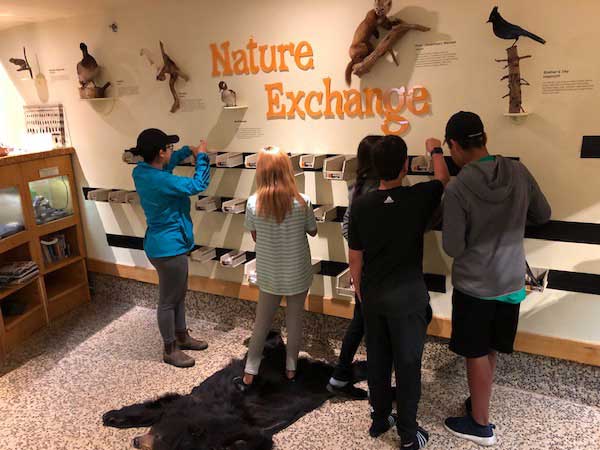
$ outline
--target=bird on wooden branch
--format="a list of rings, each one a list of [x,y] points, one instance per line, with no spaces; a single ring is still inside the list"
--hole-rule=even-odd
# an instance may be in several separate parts
[[[500,14],[496,5],[492,11],[487,22],[493,24],[493,31],[496,36],[502,39],[515,40],[511,47],[515,46],[518,40],[522,35],[543,44],[547,43],[544,39],[516,25],[510,23],[503,18]]]
[[[10,57],[9,62],[17,66],[18,67],[17,71],[29,71],[31,78],[33,78],[32,71],[27,59],[25,46],[23,49],[24,54],[24,58],[23,59],[17,58],[11,58]]]

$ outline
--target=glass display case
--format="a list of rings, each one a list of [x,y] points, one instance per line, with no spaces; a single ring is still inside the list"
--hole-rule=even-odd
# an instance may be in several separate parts
[[[24,230],[23,209],[22,211],[21,197],[17,187],[0,188],[0,239],[3,239]]]
[[[73,200],[71,197],[71,188],[68,176],[57,176],[55,177],[29,182],[29,186],[35,219],[37,224],[41,225],[73,215]]]

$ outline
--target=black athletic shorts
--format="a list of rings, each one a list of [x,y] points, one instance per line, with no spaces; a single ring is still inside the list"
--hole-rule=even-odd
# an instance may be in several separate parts
[[[450,345],[451,351],[467,358],[477,358],[485,356],[495,350],[502,353],[512,353],[518,325],[520,305],[491,300],[477,299],[454,288],[452,302],[453,306],[452,313],[452,331]]]

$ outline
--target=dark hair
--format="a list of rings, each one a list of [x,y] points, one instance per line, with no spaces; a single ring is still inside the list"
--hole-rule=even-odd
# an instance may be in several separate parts
[[[473,137],[475,138],[453,139],[453,140],[458,143],[463,150],[467,151],[484,147],[487,143],[487,136],[484,132],[481,136]],[[449,142],[449,139],[446,140]]]
[[[374,146],[381,138],[383,136],[369,135],[363,138],[359,144],[357,152],[357,160],[356,181],[353,193],[353,201],[360,196],[363,187],[367,180],[376,180],[377,176],[372,161],[372,154]]]
[[[379,178],[386,181],[396,180],[403,169],[407,159],[407,146],[403,139],[397,136],[391,135],[384,136],[376,142],[372,152],[373,164]]]
[[[149,164],[155,161],[155,160],[159,154],[161,149],[165,150],[159,146],[147,146],[140,148],[134,147],[128,150],[131,153],[135,156],[141,156],[145,162]]]

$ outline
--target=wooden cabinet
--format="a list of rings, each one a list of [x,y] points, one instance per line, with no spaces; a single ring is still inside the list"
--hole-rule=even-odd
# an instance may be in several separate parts
[[[20,201],[22,228],[13,234],[0,239],[0,266],[17,261],[34,261],[39,267],[39,275],[25,283],[0,289],[0,306],[4,305],[0,313],[0,358],[16,347],[33,333],[61,315],[90,299],[87,275],[85,243],[82,229],[80,211],[72,164],[74,149],[61,149],[52,151],[0,158],[0,191],[15,194],[10,197],[0,195],[0,211],[10,210],[3,202],[9,200],[12,212]],[[0,225],[14,218],[0,213]]]

